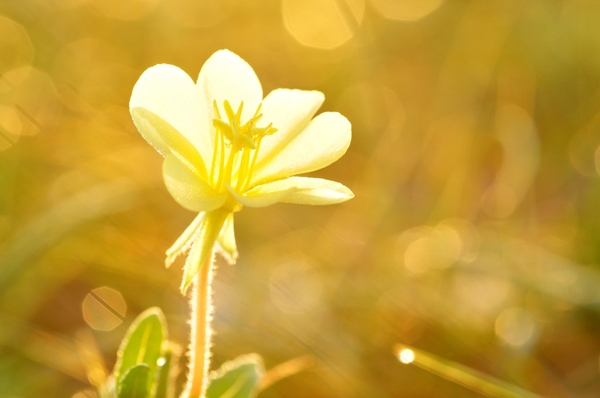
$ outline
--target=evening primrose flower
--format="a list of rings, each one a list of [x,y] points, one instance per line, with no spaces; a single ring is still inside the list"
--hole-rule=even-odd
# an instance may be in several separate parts
[[[167,253],[167,267],[180,254],[189,250],[181,288],[184,292],[217,246],[233,263],[237,255],[233,230],[233,214],[244,206],[263,207],[279,202],[318,205],[341,203],[353,197],[352,192],[342,184],[324,179],[296,176],[325,167],[338,159],[346,152],[351,140],[351,125],[345,117],[336,112],[326,112],[312,118],[325,99],[319,91],[276,89],[263,98],[262,87],[252,68],[238,56],[226,49],[213,54],[202,67],[196,83],[179,67],[163,64],[146,69],[135,85],[130,102],[130,109],[135,125],[143,137],[164,157],[163,176],[168,191],[181,206],[199,214]]]

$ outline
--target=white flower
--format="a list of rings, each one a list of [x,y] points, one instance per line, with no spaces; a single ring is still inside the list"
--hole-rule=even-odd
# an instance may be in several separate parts
[[[263,98],[262,87],[252,68],[242,59],[228,50],[220,50],[213,54],[202,67],[196,84],[183,70],[171,65],[161,64],[147,69],[135,85],[130,102],[130,109],[135,125],[146,140],[164,157],[163,176],[167,188],[176,201],[184,207],[200,214],[167,253],[167,266],[178,255],[190,247],[190,253],[186,262],[182,287],[184,292],[212,252],[216,241],[232,260],[237,256],[233,234],[233,214],[244,206],[263,207],[279,202],[319,205],[340,203],[353,198],[352,192],[342,184],[324,179],[296,176],[328,166],[345,154],[351,140],[351,125],[345,117],[336,112],[326,112],[312,118],[325,99],[319,91],[276,89]]]

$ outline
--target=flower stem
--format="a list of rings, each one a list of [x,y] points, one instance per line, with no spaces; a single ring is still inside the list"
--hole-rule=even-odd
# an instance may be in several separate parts
[[[190,358],[188,378],[182,398],[204,398],[206,392],[208,380],[208,371],[211,353],[210,351],[212,331],[210,324],[213,310],[211,285],[213,276],[214,258],[214,254],[211,253],[195,278],[193,286],[192,296],[190,301],[191,309],[191,330],[189,358]]]

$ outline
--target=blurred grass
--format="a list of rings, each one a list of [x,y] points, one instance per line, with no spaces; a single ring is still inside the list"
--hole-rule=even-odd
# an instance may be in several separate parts
[[[178,65],[195,78],[204,60],[217,49],[229,48],[253,65],[266,91],[281,87],[321,90],[327,98],[322,110],[341,111],[353,123],[353,143],[345,158],[315,175],[340,181],[352,188],[357,197],[344,205],[317,208],[281,204],[267,209],[245,209],[235,219],[240,256],[237,266],[220,265],[215,284],[215,366],[238,355],[256,351],[264,357],[267,369],[301,355],[312,355],[316,365],[264,390],[263,397],[364,397],[479,396],[462,387],[397,362],[389,352],[395,343],[402,342],[547,397],[594,397],[600,394],[599,360],[600,222],[600,95],[600,5],[590,0],[397,1],[387,0],[274,1],[202,0],[5,0],[0,5],[0,397],[69,397],[89,386],[72,354],[82,330],[93,328],[83,320],[81,305],[90,290],[106,285],[120,292],[128,305],[124,323],[111,331],[92,331],[108,368],[113,364],[118,344],[132,318],[150,306],[160,306],[166,314],[172,339],[185,346],[187,304],[178,292],[179,266],[164,270],[164,252],[195,216],[174,203],[161,182],[160,159],[135,130],[126,108],[133,84],[145,68],[161,62]],[[56,346],[70,353],[57,362]]]
[[[512,385],[456,363],[448,361],[430,354],[405,345],[397,345],[394,349],[396,355],[402,363],[413,364],[432,373],[458,384],[462,385],[482,395],[501,398],[535,398],[540,396],[528,392]]]

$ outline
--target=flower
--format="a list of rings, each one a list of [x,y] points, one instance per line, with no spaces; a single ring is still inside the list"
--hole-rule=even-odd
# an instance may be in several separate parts
[[[233,263],[237,255],[233,230],[233,214],[244,206],[263,207],[279,202],[319,205],[340,203],[353,198],[352,192],[342,184],[324,179],[295,176],[328,166],[345,154],[351,140],[351,125],[345,117],[336,112],[326,112],[312,118],[325,99],[319,91],[276,89],[263,98],[262,87],[252,68],[238,56],[226,49],[213,54],[202,67],[196,83],[183,71],[174,65],[160,64],[146,70],[134,86],[130,102],[130,111],[134,122],[141,135],[164,157],[163,176],[168,191],[181,206],[200,214],[167,252],[167,267],[181,253],[190,250],[184,269],[182,291],[186,290],[200,268],[212,254],[214,243]]]

